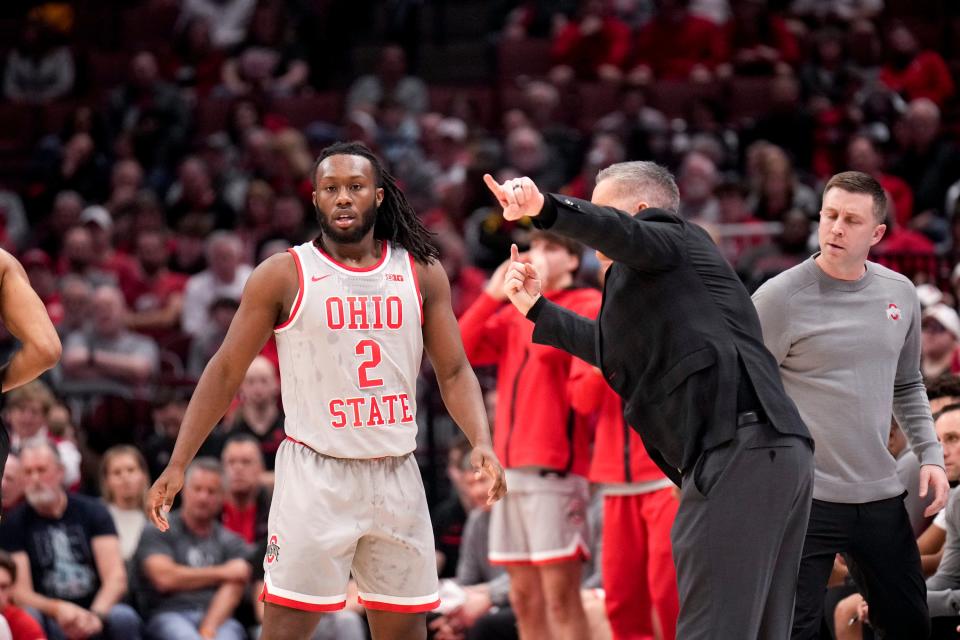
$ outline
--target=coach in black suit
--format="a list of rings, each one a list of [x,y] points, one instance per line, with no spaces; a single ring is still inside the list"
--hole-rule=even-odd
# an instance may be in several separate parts
[[[704,230],[676,216],[680,198],[671,174],[652,162],[626,162],[601,170],[591,203],[568,197],[542,194],[528,177],[499,184],[487,175],[484,180],[500,202],[508,221],[531,215],[535,225],[568,236],[596,249],[601,262],[613,262],[606,273],[602,310],[594,322],[555,305],[540,295],[535,269],[514,259],[505,284],[511,301],[536,324],[533,341],[561,348],[600,368],[611,387],[625,400],[625,418],[639,433],[652,457],[674,482],[682,485],[681,502],[672,533],[681,607],[677,638],[780,639],[789,638],[798,569],[812,493],[812,440],[795,407],[783,389],[776,362],[763,345],[759,320],[747,291]]]

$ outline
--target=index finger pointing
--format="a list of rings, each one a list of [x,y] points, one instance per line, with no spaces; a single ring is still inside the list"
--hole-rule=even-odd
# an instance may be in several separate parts
[[[483,177],[485,183],[488,188],[498,200],[502,206],[507,206],[507,201],[503,193],[503,190],[500,184],[487,172]]]
[[[520,258],[518,248],[514,242],[511,246],[511,262],[519,262]]]

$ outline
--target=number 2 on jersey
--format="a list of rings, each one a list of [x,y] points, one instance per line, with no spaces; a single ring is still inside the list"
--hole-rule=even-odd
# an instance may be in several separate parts
[[[382,359],[380,345],[374,340],[368,338],[357,343],[355,350],[356,355],[368,358],[362,362],[358,368],[359,384],[360,388],[367,388],[381,386],[383,385],[383,379],[369,377],[369,370],[379,365]],[[369,350],[369,356],[366,355]]]

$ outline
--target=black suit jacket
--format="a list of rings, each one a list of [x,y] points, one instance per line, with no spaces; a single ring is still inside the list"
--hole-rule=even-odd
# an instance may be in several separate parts
[[[625,419],[636,429],[653,459],[677,485],[683,472],[694,464],[701,451],[719,445],[735,436],[740,358],[771,424],[779,432],[812,439],[796,408],[784,390],[776,362],[763,343],[760,322],[747,290],[703,229],[661,209],[647,209],[634,216],[569,197],[549,195],[535,225],[577,239],[615,261],[606,275],[601,312],[595,322],[540,298],[527,315],[536,322],[533,341],[561,348],[600,368],[611,387],[625,400]]]

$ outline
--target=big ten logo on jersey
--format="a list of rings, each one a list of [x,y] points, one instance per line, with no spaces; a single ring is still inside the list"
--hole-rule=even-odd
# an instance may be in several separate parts
[[[334,331],[347,329],[352,330],[395,330],[401,328],[403,321],[403,307],[401,297],[394,295],[347,295],[342,297],[338,296],[331,296],[326,299],[325,312],[327,328]]]

